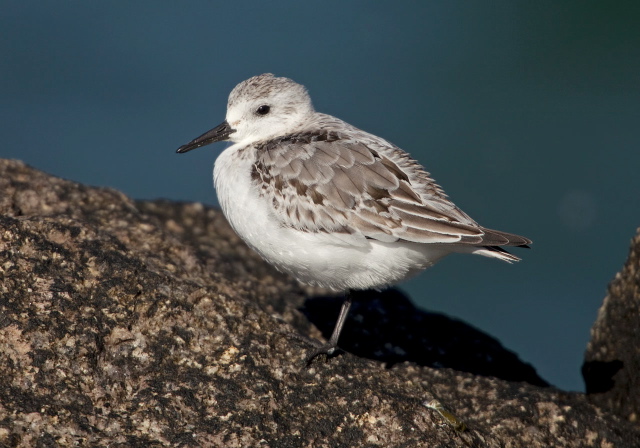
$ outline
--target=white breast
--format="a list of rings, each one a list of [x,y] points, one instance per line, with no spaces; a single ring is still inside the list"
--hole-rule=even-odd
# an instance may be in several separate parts
[[[384,286],[396,283],[432,265],[452,250],[441,246],[399,242],[385,243],[361,237],[335,236],[324,233],[304,232],[283,226],[272,212],[271,198],[261,196],[251,180],[251,172],[255,157],[256,148],[239,143],[225,149],[215,162],[214,171],[214,183],[220,204],[226,217],[235,231],[248,245],[279,270],[294,276],[301,282],[340,291],[350,289],[364,289]]]

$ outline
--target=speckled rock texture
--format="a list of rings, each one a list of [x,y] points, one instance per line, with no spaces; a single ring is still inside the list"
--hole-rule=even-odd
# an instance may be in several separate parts
[[[444,367],[477,375],[491,376],[511,381],[525,381],[533,385],[548,386],[547,382],[538,375],[532,366],[523,362],[512,352],[506,349],[495,339],[463,322],[439,313],[428,312],[415,307],[407,297],[396,288],[383,291],[352,292],[353,305],[340,338],[340,348],[359,357],[382,361],[389,367],[407,361],[421,366]],[[316,296],[307,299],[301,310],[313,324],[321,330],[326,339],[330,337],[344,297]]]
[[[591,340],[588,346],[582,371],[585,380],[588,397],[590,401],[630,421],[640,424],[640,228],[632,241],[629,256],[623,268],[615,277],[609,286],[607,295],[599,311],[597,319],[591,331]]]
[[[304,338],[321,336],[301,311],[306,292],[286,277],[275,272],[238,240],[218,211],[195,204],[132,201],[117,191],[88,187],[46,175],[19,162],[0,160],[0,446],[48,447],[69,446],[147,447],[162,446],[235,447],[586,447],[640,447],[640,432],[635,425],[588,402],[584,395],[486,376],[444,368],[435,369],[395,359],[390,365],[346,353],[305,367],[304,358],[312,347]],[[425,405],[435,399],[468,425],[466,431],[455,430],[448,416]]]

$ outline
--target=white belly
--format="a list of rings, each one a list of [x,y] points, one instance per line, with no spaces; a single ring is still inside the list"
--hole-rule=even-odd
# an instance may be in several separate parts
[[[329,288],[338,291],[350,289],[365,289],[385,286],[396,283],[432,265],[438,260],[452,250],[441,246],[399,242],[385,243],[369,239],[360,239],[350,244],[348,240],[338,239],[326,234],[305,232],[282,226],[273,213],[270,199],[259,195],[251,180],[251,168],[255,158],[252,147],[246,148],[241,156],[237,151],[245,145],[237,144],[226,149],[216,160],[214,168],[214,182],[219,201],[224,214],[237,234],[251,247],[276,268],[293,276],[303,283]]]

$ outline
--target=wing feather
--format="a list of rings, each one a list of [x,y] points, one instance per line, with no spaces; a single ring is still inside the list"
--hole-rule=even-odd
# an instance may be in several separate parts
[[[526,245],[531,241],[519,236],[483,228],[453,204],[425,170],[407,154],[384,140],[357,130],[355,137],[343,135],[336,131],[320,129],[316,131],[294,134],[256,145],[257,159],[253,167],[252,179],[261,192],[274,198],[271,202],[274,213],[283,225],[307,232],[341,235],[342,241],[351,241],[348,237],[369,238],[387,242],[401,240],[422,243],[455,243],[481,246]]]

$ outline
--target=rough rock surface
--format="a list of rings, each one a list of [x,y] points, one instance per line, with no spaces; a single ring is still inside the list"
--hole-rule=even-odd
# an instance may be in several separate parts
[[[608,293],[599,311],[597,319],[591,331],[591,340],[587,349],[582,371],[585,380],[588,397],[591,402],[603,407],[632,422],[639,423],[640,417],[640,228],[632,241],[629,256],[623,268],[609,285]]]
[[[589,403],[584,395],[442,368],[435,369],[397,361],[390,369],[378,361],[345,354],[304,368],[303,359],[312,346],[294,334],[316,337],[320,334],[299,310],[304,301],[303,289],[265,264],[237,239],[219,212],[199,205],[162,202],[134,202],[114,190],[87,187],[46,175],[19,162],[0,160],[0,446],[200,446],[327,447],[348,446],[627,447],[640,446],[640,433],[636,426]],[[436,398],[468,425],[466,431],[455,430],[442,413],[424,405]]]
[[[352,292],[353,304],[340,339],[340,348],[359,357],[382,361],[389,367],[406,361],[423,366],[444,367],[477,375],[491,376],[511,381],[522,381],[541,386],[548,386],[547,382],[539,377],[532,366],[523,362],[512,352],[504,348],[498,341],[465,323],[442,314],[429,312],[416,308],[402,292],[394,288],[383,291]],[[314,296],[307,299],[301,310],[314,325],[320,329],[326,338],[330,337],[343,297]]]

